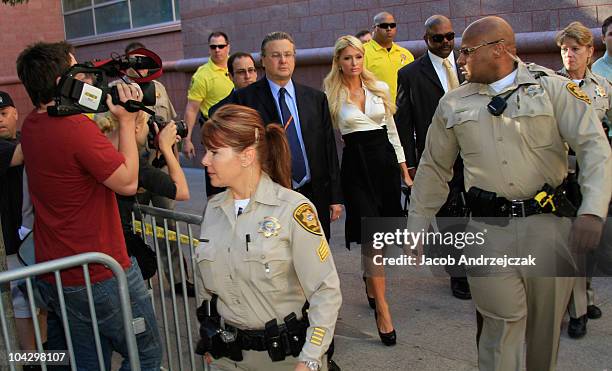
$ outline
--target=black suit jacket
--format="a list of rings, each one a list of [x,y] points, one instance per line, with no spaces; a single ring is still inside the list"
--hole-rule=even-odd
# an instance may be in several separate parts
[[[427,51],[423,56],[398,71],[398,79],[397,110],[394,117],[402,146],[404,150],[408,167],[417,167],[425,146],[426,135],[439,101],[445,93],[443,88],[434,68]],[[464,184],[462,160],[459,156],[454,165],[454,175],[449,185],[451,190],[448,202],[454,197],[453,193],[463,190]],[[457,70],[458,79],[461,84],[464,80],[463,75]]]
[[[439,101],[444,94],[444,90],[434,68],[427,51],[423,56],[399,70],[398,77],[397,111],[394,117],[400,138],[405,154],[408,167],[416,167],[424,150],[426,134]],[[464,81],[463,75],[458,71],[459,83]]]
[[[297,107],[302,136],[308,160],[311,178],[312,195],[311,200],[317,209],[320,220],[329,239],[329,204],[343,204],[341,188],[339,164],[334,135],[328,104],[325,94],[312,88],[294,82]],[[274,123],[280,123],[281,119],[278,111],[267,78],[263,78],[248,86],[235,91],[227,98],[227,102],[251,107],[259,112],[265,124]]]

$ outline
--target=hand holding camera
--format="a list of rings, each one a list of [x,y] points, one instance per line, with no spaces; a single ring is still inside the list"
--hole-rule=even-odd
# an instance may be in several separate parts
[[[143,97],[142,90],[138,84],[127,84],[121,83],[116,85],[119,101],[123,103],[130,101],[142,102]],[[134,122],[137,112],[131,112],[126,110],[124,106],[117,104],[113,104],[113,99],[111,95],[107,93],[106,102],[112,114],[116,116],[120,123],[125,122],[126,120]]]
[[[161,152],[166,156],[172,153],[172,146],[176,143],[181,139],[177,134],[177,127],[174,121],[170,121],[158,134],[158,145]]]
[[[181,120],[177,122],[174,121],[166,122],[161,116],[151,115],[148,121],[149,128],[148,143],[149,148],[153,149],[157,148],[163,155],[153,160],[153,166],[160,168],[166,165],[165,156],[174,156],[172,148],[175,143],[186,136],[188,131],[185,122]],[[171,129],[167,130],[170,125]]]

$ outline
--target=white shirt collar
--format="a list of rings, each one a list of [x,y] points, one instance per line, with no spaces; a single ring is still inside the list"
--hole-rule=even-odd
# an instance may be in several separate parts
[[[497,93],[501,92],[502,90],[511,85],[514,81],[517,75],[518,69],[514,69],[512,72],[503,78],[488,85]]]
[[[272,92],[275,99],[278,99],[279,93],[280,88],[282,87],[271,80],[266,77]],[[291,79],[289,81],[284,87],[291,98],[295,97],[295,88],[293,83]]]
[[[444,59],[434,54],[430,51],[428,49],[428,54],[432,63],[432,64],[436,64],[440,66],[443,66],[443,61]],[[455,62],[454,53],[452,50],[451,52],[447,58],[453,67],[454,69],[455,67]]]

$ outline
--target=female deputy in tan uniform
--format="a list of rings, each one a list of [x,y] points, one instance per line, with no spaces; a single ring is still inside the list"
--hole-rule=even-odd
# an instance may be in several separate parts
[[[606,78],[592,73],[589,67],[592,63],[594,49],[593,45],[594,39],[590,30],[579,22],[573,22],[557,34],[556,41],[560,49],[564,67],[558,73],[573,80],[588,96],[599,120],[603,123],[605,130],[612,121],[612,87]],[[570,319],[568,329],[568,335],[573,338],[580,338],[587,334],[587,319],[599,319],[603,313],[594,303],[594,291],[591,286],[591,277],[577,277],[575,283],[568,308]],[[569,172],[576,174],[575,156],[572,150],[570,158]]]
[[[207,168],[214,186],[228,188],[208,201],[202,226],[201,242],[196,251],[199,300],[206,299],[198,311],[201,338],[197,350],[215,370],[325,370],[327,365],[325,354],[331,342],[341,301],[338,274],[313,204],[302,195],[290,189],[290,152],[283,129],[275,124],[265,125],[256,110],[236,105],[226,105],[218,110],[203,127],[203,142],[208,150],[202,161]]]

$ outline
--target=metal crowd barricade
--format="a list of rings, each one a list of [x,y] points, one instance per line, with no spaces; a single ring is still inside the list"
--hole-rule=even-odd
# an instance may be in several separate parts
[[[71,369],[77,370],[73,345],[70,333],[66,305],[63,294],[63,286],[60,271],[82,265],[84,275],[90,313],[92,320],[92,327],[100,369],[106,371],[100,343],[100,336],[97,324],[95,308],[93,302],[90,276],[88,268],[89,264],[102,264],[112,271],[118,282],[118,293],[120,301],[130,366],[132,371],[140,370],[140,365],[137,344],[132,324],[132,313],[126,275],[120,264],[114,258],[102,253],[85,253],[77,255],[53,260],[0,273],[0,285],[8,284],[12,281],[25,280],[29,305],[32,316],[37,352],[44,352],[42,344],[40,326],[35,305],[34,292],[32,281],[33,277],[50,273],[54,274],[56,288],[58,292],[61,316]],[[11,349],[8,339],[8,333],[6,309],[0,300],[0,323],[7,354],[18,351],[17,349]],[[16,363],[11,363],[7,366],[12,371],[16,369]],[[43,371],[48,369],[44,362],[40,364]]]
[[[163,326],[165,350],[164,354],[167,359],[161,362],[169,370],[200,370],[203,364],[200,358],[196,364],[195,343],[199,338],[198,331],[199,327],[196,317],[195,311],[201,301],[197,296],[198,290],[198,282],[193,273],[197,272],[194,252],[198,242],[194,237],[193,226],[199,230],[203,217],[154,207],[136,204],[132,215],[135,234],[139,232],[147,244],[154,247],[158,268],[156,276],[149,281],[154,309],[159,323]],[[171,243],[177,246],[180,271],[180,283],[182,287],[182,299],[179,303],[175,289],[174,270],[172,260],[176,257],[171,254]],[[195,300],[188,298],[186,285],[187,269],[184,258],[185,254],[182,248],[187,248],[188,258],[193,283],[195,287],[196,296]],[[168,269],[169,291],[165,286],[165,275],[164,268]],[[167,258],[167,267],[163,266],[162,251]],[[172,307],[172,314],[169,310],[167,300],[168,294]],[[175,226],[173,231],[169,226],[173,221]],[[190,358],[187,366],[185,358]],[[181,305],[183,310],[178,311]],[[183,223],[185,228],[180,228]]]

